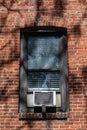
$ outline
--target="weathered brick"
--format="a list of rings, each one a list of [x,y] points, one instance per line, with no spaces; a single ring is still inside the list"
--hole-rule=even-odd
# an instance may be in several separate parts
[[[40,130],[38,129],[45,130],[86,130],[87,128],[87,4],[86,0],[77,0],[79,1],[73,0],[39,0],[38,5],[39,3],[39,6],[35,5],[37,4],[37,0],[31,1],[33,0],[16,0],[12,1],[8,0],[5,1],[1,0],[0,3],[0,130]],[[22,28],[34,26],[47,26],[66,27],[68,32],[68,56],[69,78],[69,100],[70,108],[69,117],[65,120],[41,120],[37,121],[25,120],[19,120],[19,115],[18,111],[19,103],[19,86],[20,52],[20,29]],[[26,117],[30,116],[30,119],[34,117],[35,119],[39,118],[40,119],[42,118],[42,114],[37,114],[35,115],[31,113],[30,115],[25,113],[25,114],[20,116],[26,116]],[[57,115],[52,115],[48,114],[48,116],[61,116],[61,113],[57,113]],[[68,114],[64,115],[64,113],[62,116],[66,116]]]

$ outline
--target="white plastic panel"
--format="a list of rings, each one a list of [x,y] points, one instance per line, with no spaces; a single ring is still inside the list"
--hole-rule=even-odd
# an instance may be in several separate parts
[[[62,94],[58,93],[56,95],[56,107],[61,107],[61,95]]]
[[[27,94],[27,107],[33,107],[33,94]]]

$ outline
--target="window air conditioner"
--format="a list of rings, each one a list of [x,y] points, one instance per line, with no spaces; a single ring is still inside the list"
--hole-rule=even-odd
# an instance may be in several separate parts
[[[37,107],[38,105],[38,107],[43,106],[56,106],[56,92],[54,91],[33,91],[33,106]]]

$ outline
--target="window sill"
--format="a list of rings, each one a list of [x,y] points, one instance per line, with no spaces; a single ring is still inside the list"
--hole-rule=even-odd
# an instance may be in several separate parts
[[[29,119],[37,120],[40,119],[65,119],[69,117],[69,112],[62,112],[50,113],[46,113],[45,117],[44,115],[43,117],[42,113],[35,113],[29,112],[31,113],[19,113],[19,119],[26,119],[24,120]]]

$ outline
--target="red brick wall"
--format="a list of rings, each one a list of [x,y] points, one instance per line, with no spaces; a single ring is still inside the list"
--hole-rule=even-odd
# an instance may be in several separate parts
[[[0,130],[56,130],[87,130],[87,1],[85,0],[37,0],[40,1],[34,0],[1,0],[0,3]],[[40,26],[49,26],[66,27],[68,30],[68,54],[69,76],[69,94],[70,106],[69,117],[65,120],[49,120],[31,121],[27,121],[19,120],[18,108],[19,102],[19,82],[20,48],[20,28],[28,27],[35,26],[33,25]]]

